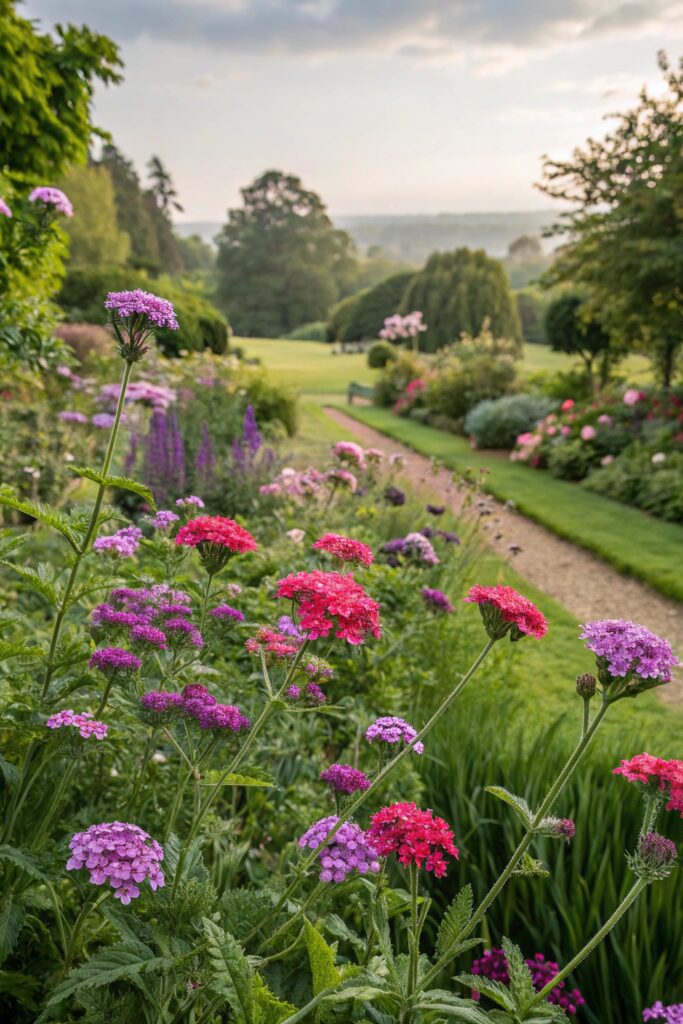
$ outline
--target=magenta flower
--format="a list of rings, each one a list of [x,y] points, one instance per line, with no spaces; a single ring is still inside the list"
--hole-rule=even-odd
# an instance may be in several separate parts
[[[369,742],[379,741],[390,744],[402,743],[411,744],[417,735],[417,731],[402,718],[391,716],[379,717],[365,732],[365,739]],[[412,748],[414,752],[421,755],[424,751],[423,742],[416,742]]]
[[[651,1008],[643,1010],[642,1019],[646,1022],[652,1020],[661,1020],[668,1024],[683,1024],[683,1003],[675,1004],[664,1006],[661,1001],[657,1001]]]
[[[70,201],[63,191],[53,187],[41,186],[32,190],[28,197],[30,202],[35,202],[39,201],[48,206],[54,206],[57,211],[68,217],[73,217],[73,207]]]
[[[142,662],[136,655],[124,649],[116,647],[110,647],[97,650],[93,653],[89,661],[89,666],[98,669],[107,675],[114,675],[135,672],[141,668]]]
[[[244,614],[239,610],[231,607],[231,606],[223,604],[224,605],[219,605],[210,610],[209,614],[217,620],[232,620],[238,622],[243,622],[245,618]]]
[[[240,709],[236,706],[218,703],[205,705],[198,713],[197,720],[202,729],[211,730],[229,731],[237,733],[250,729],[250,720],[241,713]]]
[[[13,216],[12,212],[10,208],[4,199],[0,198],[0,215],[10,218]]]
[[[129,291],[112,292],[108,294],[104,304],[105,308],[111,312],[114,318],[118,318],[122,320],[135,319],[147,320],[151,324],[157,327],[178,330],[179,326],[172,303],[167,300],[146,291],[138,289]]]
[[[106,723],[95,720],[91,712],[76,713],[70,708],[51,715],[45,723],[47,728],[54,730],[66,727],[75,727],[83,739],[87,739],[93,736],[99,740],[104,739],[107,735],[108,727]]]
[[[473,962],[471,973],[499,982],[506,986],[510,984],[508,965],[504,950],[497,948],[484,951],[482,956]],[[534,988],[539,991],[560,972],[557,963],[547,960],[542,953],[536,953],[533,958],[525,959],[531,973]],[[562,980],[548,995],[548,1002],[560,1006],[568,1015],[575,1015],[579,1006],[585,1005],[585,1000],[579,990],[568,991]],[[479,998],[479,993],[473,993],[475,998]]]
[[[129,636],[131,643],[139,649],[152,648],[159,650],[167,650],[167,639],[165,634],[161,629],[145,624],[139,624],[133,626],[130,631]]]
[[[173,523],[179,521],[179,516],[170,510],[159,510],[154,516],[149,519],[150,523],[156,530],[165,530],[171,527]]]
[[[114,890],[114,894],[125,906],[140,895],[139,885],[147,878],[152,891],[164,886],[164,875],[160,865],[164,855],[162,846],[136,825],[114,821],[90,826],[85,832],[76,833],[69,843],[71,855],[66,864],[66,870],[78,870],[84,867],[90,872],[90,883],[98,886],[108,883]]]
[[[349,765],[333,764],[320,773],[320,779],[326,783],[335,791],[349,795],[355,792],[368,789],[371,783],[367,775],[363,772]]]
[[[377,873],[380,868],[379,856],[370,843],[367,836],[357,824],[350,822],[343,824],[327,846],[327,837],[338,821],[338,816],[330,816],[318,821],[307,830],[297,843],[301,849],[319,850],[320,869],[319,881],[341,883],[355,870],[360,874]]]
[[[101,552],[111,552],[121,558],[131,556],[138,550],[142,534],[142,530],[133,526],[129,526],[122,529],[113,535],[100,537],[95,540],[92,546],[94,551]]]
[[[444,613],[450,613],[454,612],[454,607],[448,597],[440,590],[427,587],[423,587],[421,593],[422,597],[427,607],[433,610]]]

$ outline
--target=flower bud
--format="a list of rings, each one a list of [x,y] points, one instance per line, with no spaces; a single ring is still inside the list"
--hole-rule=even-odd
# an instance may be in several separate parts
[[[592,698],[596,691],[597,682],[595,677],[590,673],[583,673],[578,676],[576,680],[576,690],[577,694],[584,698]]]
[[[667,878],[677,861],[677,847],[671,840],[655,832],[649,832],[640,837],[637,850],[633,855],[627,855],[629,867],[641,878],[649,882]]]

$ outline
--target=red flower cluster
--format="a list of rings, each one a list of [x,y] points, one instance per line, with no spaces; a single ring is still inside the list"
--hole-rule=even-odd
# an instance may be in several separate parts
[[[256,542],[250,533],[231,519],[220,516],[202,516],[191,520],[180,528],[175,540],[176,545],[196,547],[202,544],[213,544],[228,549],[232,552],[239,553],[256,550],[257,546]]]
[[[316,570],[309,573],[301,572],[287,576],[278,582],[276,596],[290,598],[299,605],[299,625],[311,639],[328,636],[334,628],[336,638],[347,640],[351,644],[361,644],[370,634],[377,639],[381,636],[379,617],[379,606],[354,579],[352,574],[343,575],[338,573]]]
[[[434,816],[432,810],[422,811],[413,803],[398,803],[381,809],[372,818],[368,834],[371,844],[379,854],[384,855],[397,851],[399,863],[406,867],[414,863],[419,868],[423,865],[437,877],[443,877],[448,869],[443,853],[447,854],[457,859],[460,853],[453,843],[453,833],[444,819]]]
[[[296,654],[300,646],[295,640],[278,631],[268,627],[260,627],[254,637],[248,639],[245,643],[245,647],[250,653],[257,654],[262,650],[267,654],[271,654],[277,657],[288,657]]]
[[[541,639],[547,631],[547,620],[533,603],[510,587],[503,585],[488,586],[476,585],[470,589],[464,601],[480,605],[485,625],[492,639],[500,639],[514,625],[520,633]]]
[[[312,545],[313,549],[322,550],[343,561],[351,562],[369,566],[374,561],[374,556],[370,547],[359,541],[340,535],[327,533]]]
[[[627,760],[622,760],[621,765],[613,770],[613,774],[622,774],[628,781],[641,783],[649,788],[653,787],[663,791],[668,801],[665,809],[679,811],[683,818],[683,761],[675,759],[667,760],[650,755],[646,753],[642,753]]]

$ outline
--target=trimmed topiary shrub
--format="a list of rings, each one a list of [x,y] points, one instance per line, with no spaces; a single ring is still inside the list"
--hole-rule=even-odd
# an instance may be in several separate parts
[[[388,341],[378,341],[372,345],[368,351],[367,361],[370,368],[384,368],[388,363],[397,360],[397,351]]]
[[[466,434],[473,436],[478,448],[512,449],[519,434],[532,429],[538,421],[556,409],[558,402],[545,396],[518,394],[480,402],[467,414],[464,425]]]

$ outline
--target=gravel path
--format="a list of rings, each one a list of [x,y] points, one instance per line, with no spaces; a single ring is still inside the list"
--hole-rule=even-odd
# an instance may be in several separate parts
[[[558,537],[540,525],[489,497],[479,508],[487,544],[498,554],[514,565],[516,571],[540,589],[558,601],[581,622],[597,618],[626,618],[639,622],[668,639],[679,656],[683,656],[683,606],[658,594],[643,583],[622,575],[596,556]],[[401,453],[405,458],[404,479],[414,488],[448,505],[457,515],[467,492],[453,483],[452,473],[444,468],[434,474],[427,458],[334,408],[325,408],[326,414],[338,424],[351,432],[366,446],[374,446]],[[683,706],[683,673],[674,682],[658,691],[664,701]]]

